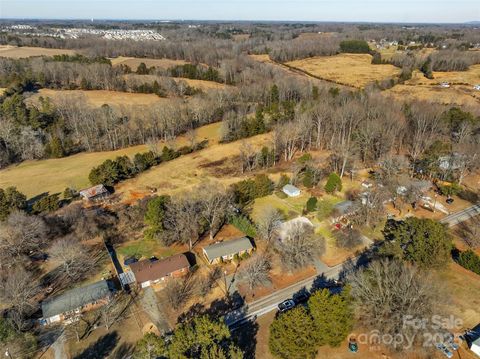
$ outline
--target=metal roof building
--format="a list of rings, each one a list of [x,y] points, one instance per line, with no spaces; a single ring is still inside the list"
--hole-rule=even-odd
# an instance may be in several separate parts
[[[58,316],[62,314],[77,310],[91,304],[109,297],[112,293],[112,286],[105,280],[104,280],[85,286],[76,288],[69,290],[62,294],[42,302],[42,313],[44,318],[46,319]]]
[[[300,189],[290,184],[286,184],[282,189],[282,191],[290,197],[295,197],[300,195]]]
[[[203,250],[206,256],[210,263],[212,263],[221,258],[225,260],[232,259],[234,255],[252,251],[254,247],[248,237],[242,237],[235,239],[231,240],[217,243],[207,246]]]

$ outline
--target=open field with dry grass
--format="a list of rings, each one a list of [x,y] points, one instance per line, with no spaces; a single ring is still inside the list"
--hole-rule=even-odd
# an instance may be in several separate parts
[[[1,171],[0,172],[0,188],[4,188],[8,186],[15,186],[29,197],[37,195],[45,192],[54,193],[62,192],[67,187],[72,187],[78,189],[84,188],[89,186],[88,175],[91,169],[107,159],[112,159],[123,155],[132,156],[138,152],[144,152],[148,151],[148,147],[144,145],[139,145],[115,151],[87,153],[82,153],[67,157],[58,159],[51,159],[35,161],[25,161],[17,165],[13,165]],[[212,146],[218,143],[220,123],[215,123],[199,128],[197,134],[198,142],[207,138]],[[187,144],[187,139],[181,135],[176,141],[176,146],[181,146]],[[182,158],[171,162],[173,169],[176,162]],[[167,178],[169,173],[163,173],[163,179]],[[158,166],[160,168],[168,164]]]
[[[124,65],[128,65],[134,72],[142,62],[148,67],[156,67],[164,69],[167,69],[174,66],[186,64],[187,62],[183,60],[161,59],[146,58],[124,57],[119,57],[110,59],[113,66]]]
[[[384,94],[391,95],[399,101],[421,100],[441,104],[452,104],[470,106],[474,107],[480,105],[480,91],[475,91],[471,86],[458,85],[452,86],[449,88],[442,88],[438,85],[397,85],[392,88],[383,92]]]
[[[421,72],[417,70],[413,72],[412,77],[406,84],[411,85],[434,85],[439,84],[443,82],[448,82],[452,85],[472,85],[471,86],[480,84],[480,64],[475,65],[471,65],[467,71],[436,72],[433,72],[433,79],[427,79]],[[477,92],[480,94],[480,91]]]
[[[371,65],[372,56],[367,54],[339,54],[341,55],[322,57],[315,57],[287,62],[287,65],[321,78],[330,81],[354,87],[361,88],[371,82],[384,80],[389,78],[396,77],[401,71],[392,65]]]
[[[187,83],[188,85],[202,90],[203,91],[207,91],[211,89],[222,89],[234,86],[232,86],[212,81],[198,80],[194,79],[182,78],[178,78],[164,77],[152,75],[140,75],[131,73],[133,74],[127,74],[123,76],[126,80],[130,79],[135,80],[139,82],[152,83],[157,80],[166,79],[173,79],[176,83],[183,82]]]
[[[39,56],[49,56],[65,54],[70,55],[77,53],[78,52],[74,50],[64,49],[55,49],[36,47],[21,47],[6,45],[0,45],[0,57],[15,58],[15,59]]]
[[[122,199],[127,202],[151,194],[147,187],[152,187],[157,188],[159,194],[172,194],[193,188],[203,182],[208,181],[212,181],[217,182],[221,185],[228,185],[245,178],[248,175],[239,173],[240,168],[235,158],[239,155],[241,150],[240,141],[211,146],[201,151],[180,157],[172,161],[161,164],[147,171],[132,179],[127,180],[119,184],[116,188],[116,192],[122,195]],[[249,142],[254,148],[258,148],[270,142],[270,133],[249,138]]]
[[[154,94],[132,93],[115,91],[99,90],[63,90],[41,89],[36,93],[34,94],[27,100],[34,104],[40,96],[46,97],[50,97],[54,102],[64,96],[83,96],[90,105],[94,107],[99,107],[105,104],[112,106],[139,105],[150,105],[163,102],[171,101],[171,99],[166,98],[162,98]]]

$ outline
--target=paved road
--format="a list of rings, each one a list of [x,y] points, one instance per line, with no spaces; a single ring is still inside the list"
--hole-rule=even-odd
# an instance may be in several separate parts
[[[310,289],[316,279],[323,275],[325,279],[337,279],[343,267],[344,263],[331,267],[322,266],[318,262],[317,271],[319,274],[303,280],[290,286],[277,291],[269,295],[251,303],[237,310],[228,313],[225,317],[225,321],[228,326],[233,329],[239,327],[246,322],[276,309],[279,303],[287,299],[292,298],[292,296],[303,288]],[[453,226],[457,224],[465,221],[477,215],[480,215],[480,204],[477,204],[463,210],[449,215],[443,218],[440,222]],[[371,245],[373,242],[369,239],[365,237],[364,242]],[[358,257],[353,260],[357,266],[364,263],[359,263]],[[323,268],[323,273],[319,273]]]
[[[480,204],[476,204],[463,210],[449,215],[440,220],[441,223],[444,223],[451,227],[467,220],[478,215],[480,215]]]
[[[338,279],[339,275],[344,267],[343,263],[333,267],[326,267],[327,269],[323,273],[305,279],[285,288],[279,290],[269,295],[248,304],[249,305],[228,313],[225,317],[225,321],[228,326],[232,328],[239,326],[249,320],[253,319],[276,309],[279,303],[287,299],[292,298],[294,294],[300,292],[303,288],[310,290],[315,281],[320,279],[327,280]],[[360,265],[358,257],[352,261],[355,263]]]

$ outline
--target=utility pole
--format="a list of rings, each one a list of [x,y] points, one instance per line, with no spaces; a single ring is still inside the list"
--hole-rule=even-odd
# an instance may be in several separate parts
[[[229,298],[229,291],[227,281],[227,276],[226,278],[227,272],[227,270],[225,270],[223,271],[224,279],[225,289],[227,298]]]

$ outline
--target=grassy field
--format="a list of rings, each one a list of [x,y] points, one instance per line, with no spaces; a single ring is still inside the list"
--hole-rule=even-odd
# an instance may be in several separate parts
[[[367,84],[374,81],[379,81],[397,76],[401,70],[391,65],[371,65],[371,55],[365,54],[340,54],[340,55],[324,57],[315,57],[288,62],[287,65],[301,70],[313,75],[327,80],[354,87],[361,88]]]
[[[480,84],[480,64],[470,66],[467,71],[436,72],[433,72],[433,79],[427,79],[420,71],[416,70],[412,75],[412,79],[406,82],[406,84],[411,85],[432,85],[439,84],[443,82],[448,82],[452,85],[458,84],[461,85],[475,85]]]
[[[437,85],[397,85],[392,88],[382,92],[387,95],[391,95],[398,100],[403,101],[420,100],[442,104],[453,104],[477,107],[480,103],[480,91],[476,91],[468,86],[456,85],[449,88],[442,88]]]
[[[201,90],[206,91],[212,89],[223,89],[230,86],[220,83],[212,81],[198,80],[194,79],[180,78],[171,78],[177,83],[181,81],[186,82],[190,86],[201,89]],[[153,83],[154,81],[163,78],[153,75],[138,75],[133,73],[125,75],[125,79],[131,79],[143,82]]]
[[[150,193],[147,187],[152,187],[157,188],[158,194],[172,194],[193,188],[203,182],[212,181],[221,185],[228,185],[245,178],[248,174],[241,174],[239,165],[235,158],[240,154],[240,143],[237,141],[232,143],[212,145],[201,151],[180,157],[172,161],[164,163],[149,170],[132,179],[127,180],[123,182],[116,187],[116,192],[122,195],[124,201],[129,202],[135,199],[143,197]],[[254,148],[258,148],[269,143],[270,139],[270,133],[253,137],[248,140]]]
[[[303,191],[301,195],[297,197],[288,197],[284,199],[280,198],[275,194],[270,195],[265,197],[257,198],[254,202],[252,206],[251,216],[254,221],[257,220],[268,207],[272,207],[277,209],[288,219],[294,218],[301,215],[302,211],[305,206],[307,201],[310,196]]]
[[[124,155],[131,156],[138,152],[144,152],[148,150],[147,146],[143,145],[139,145],[115,151],[87,153],[82,153],[67,157],[58,159],[52,159],[33,161],[25,161],[18,165],[8,167],[0,172],[0,188],[4,188],[8,186],[15,186],[29,197],[35,196],[44,192],[54,193],[61,192],[67,187],[71,187],[79,189],[89,186],[88,175],[91,168],[98,165],[107,159],[112,159],[118,156]],[[199,128],[197,134],[198,141],[208,139],[211,145],[215,145],[218,141],[220,127],[221,123],[215,123]],[[180,136],[176,141],[176,146],[181,146],[187,143],[187,138]]]
[[[116,66],[121,65],[126,65],[130,67],[135,72],[137,68],[142,62],[148,67],[156,67],[164,69],[167,69],[174,66],[186,64],[187,62],[183,60],[161,59],[143,58],[127,57],[123,57],[110,58],[112,65]]]
[[[172,100],[167,98],[162,98],[154,94],[133,93],[102,90],[63,90],[41,89],[27,100],[30,102],[35,103],[40,96],[52,98],[54,102],[62,97],[69,96],[84,97],[91,106],[99,107],[105,104],[112,106],[139,105],[149,105],[170,101]]]
[[[48,56],[59,55],[63,54],[72,55],[76,53],[76,50],[62,49],[55,49],[36,47],[20,47],[8,45],[0,45],[0,57],[15,58],[15,59],[39,56]]]

